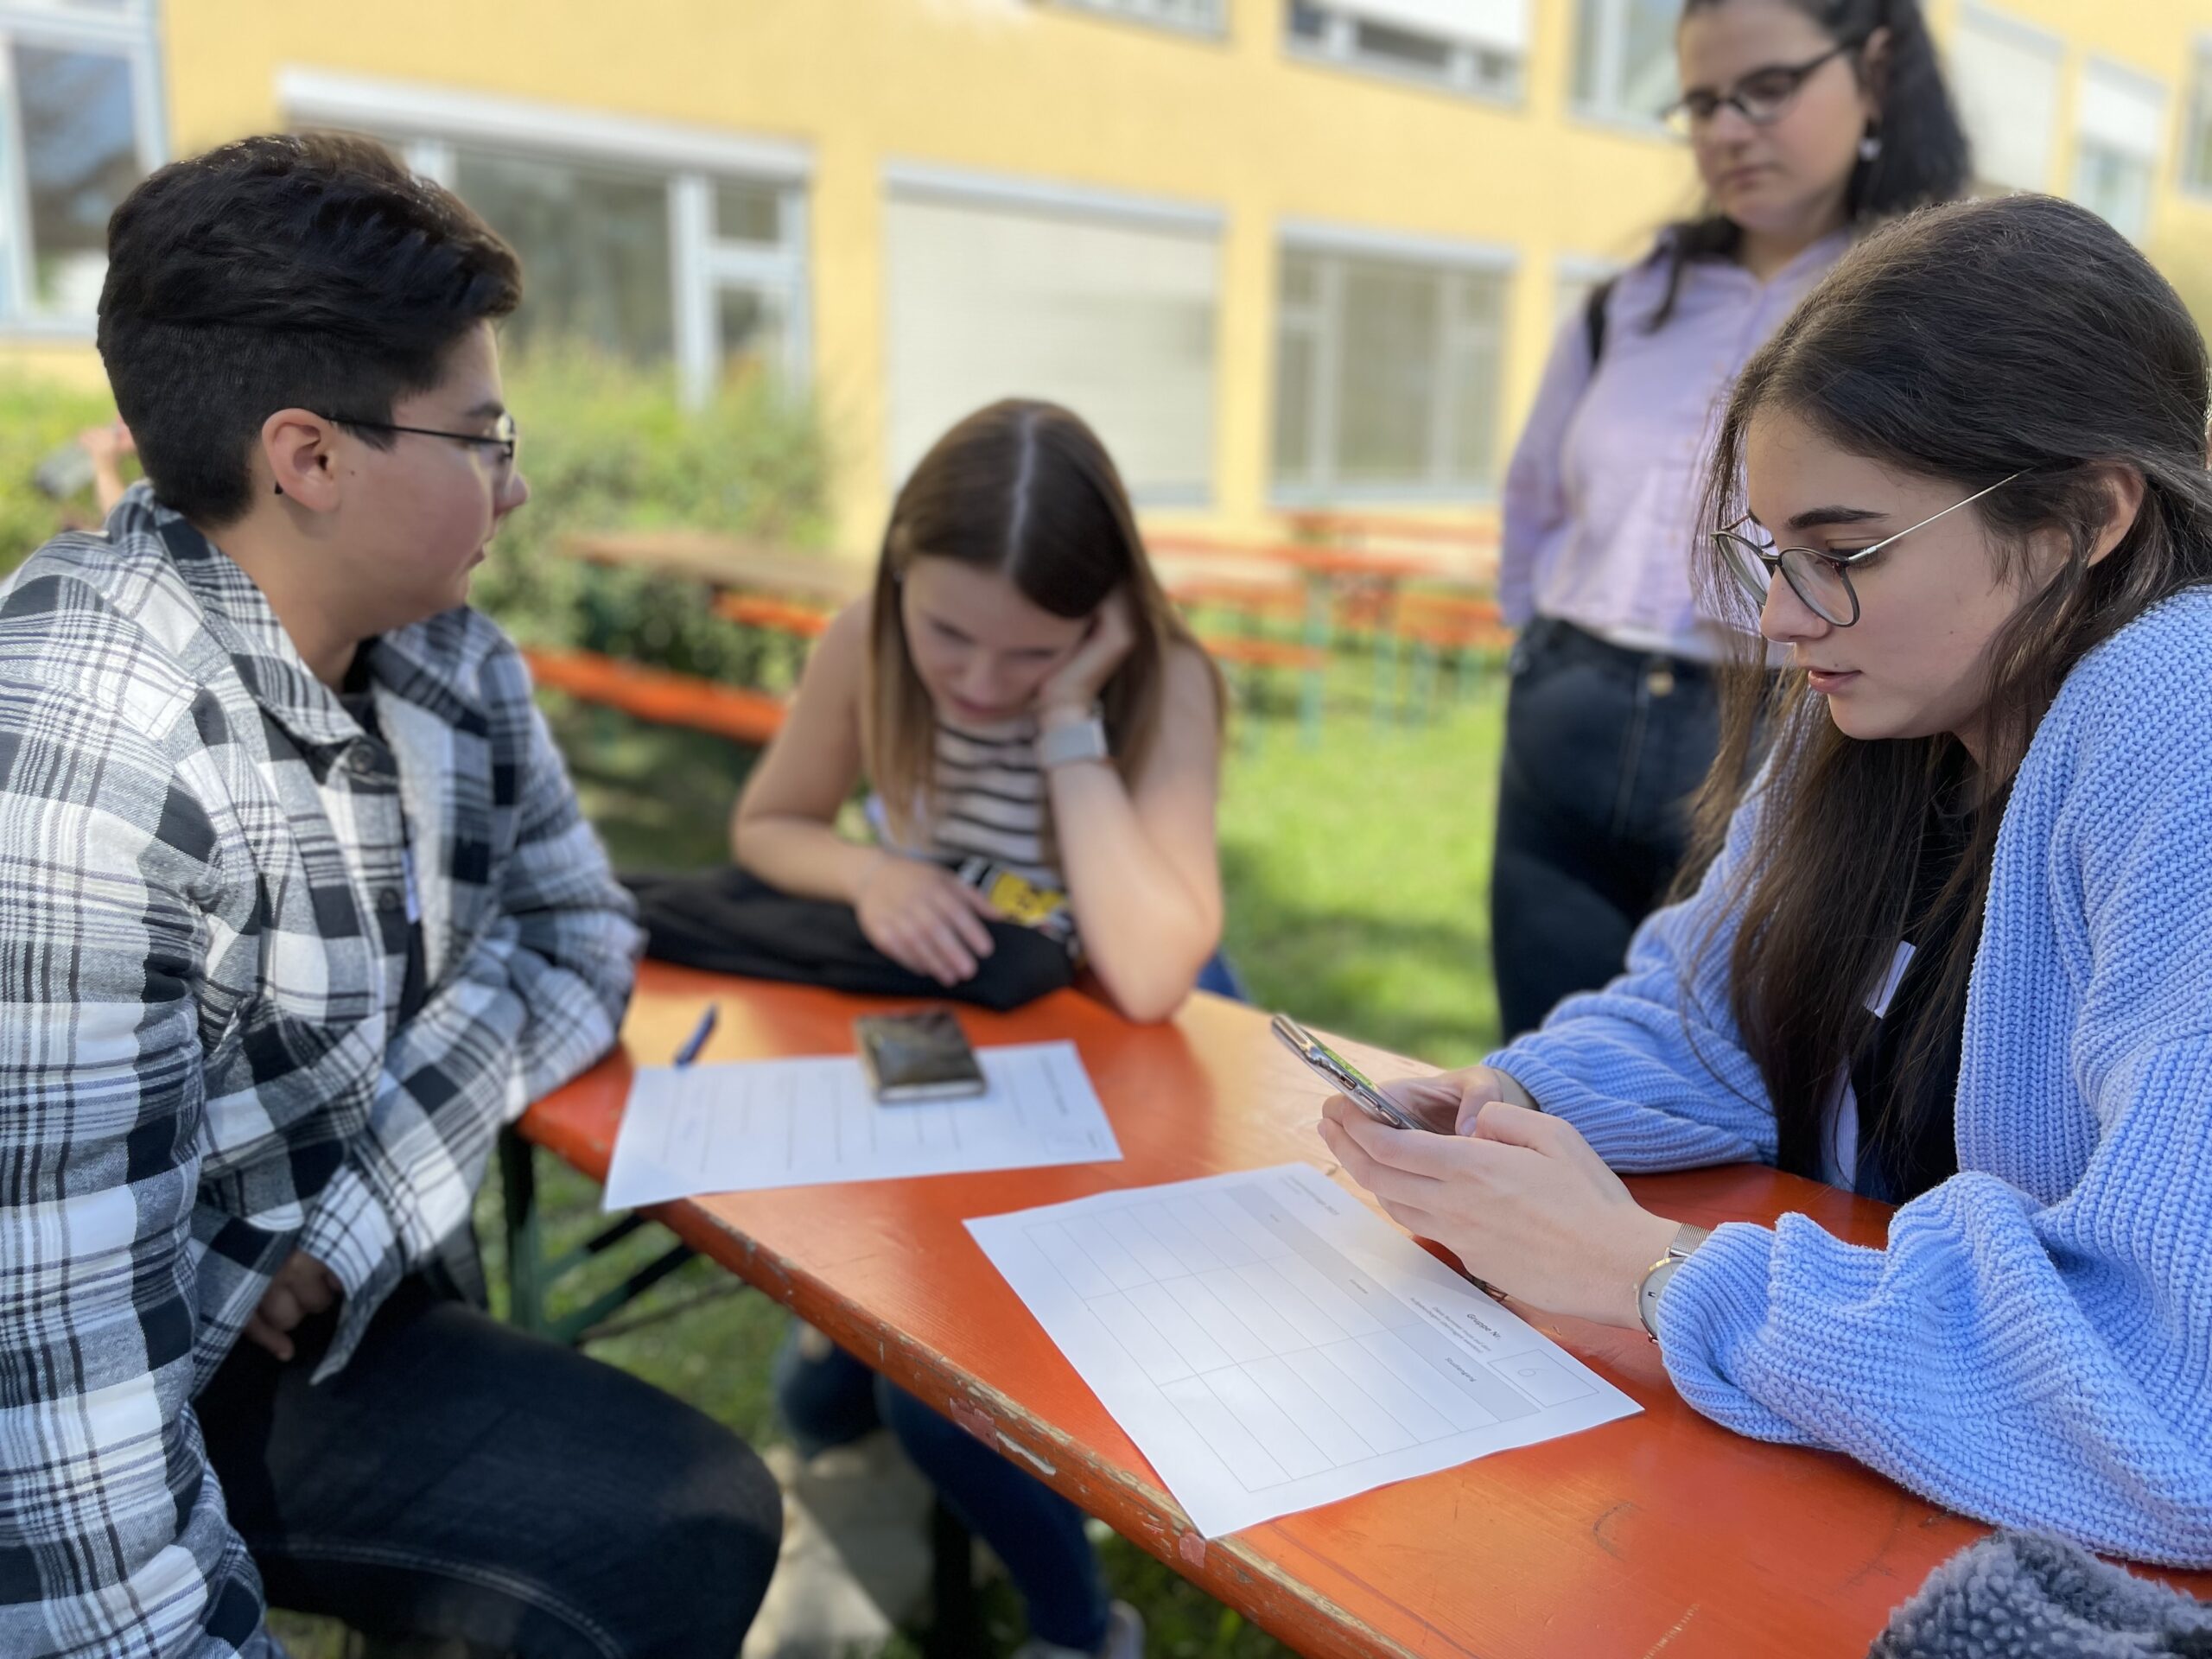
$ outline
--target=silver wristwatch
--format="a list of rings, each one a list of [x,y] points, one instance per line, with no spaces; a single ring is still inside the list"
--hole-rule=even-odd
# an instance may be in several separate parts
[[[1651,1342],[1657,1344],[1656,1313],[1661,1297],[1677,1268],[1711,1235],[1711,1230],[1686,1223],[1680,1225],[1665,1254],[1645,1270],[1638,1287],[1637,1311],[1643,1327]]]
[[[1095,703],[1088,717],[1053,726],[1040,731],[1035,742],[1039,765],[1048,770],[1078,762],[1108,760],[1110,753],[1102,711]]]

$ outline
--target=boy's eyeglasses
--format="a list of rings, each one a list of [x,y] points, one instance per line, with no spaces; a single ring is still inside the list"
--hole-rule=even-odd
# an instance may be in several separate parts
[[[519,431],[512,415],[501,415],[492,434],[456,432],[354,418],[325,412],[320,417],[339,425],[401,434],[434,436],[467,444],[493,448],[497,463],[503,471],[513,468],[518,452]]]
[[[1749,518],[1711,534],[1728,570],[1762,610],[1766,601],[1774,572],[1779,571],[1797,597],[1821,619],[1836,627],[1850,627],[1860,618],[1859,604],[1847,571],[1906,536],[1989,494],[2024,474],[2018,472],[1869,547],[1843,556],[1802,547],[1784,549],[1760,545],[1738,532]]]
[[[1750,124],[1758,126],[1770,125],[1784,116],[1808,78],[1834,58],[1857,50],[1863,42],[1853,41],[1840,43],[1812,59],[1796,65],[1766,67],[1751,72],[1725,93],[1700,88],[1688,92],[1662,113],[1662,119],[1678,134],[1685,136],[1710,122],[1723,106],[1732,107]]]

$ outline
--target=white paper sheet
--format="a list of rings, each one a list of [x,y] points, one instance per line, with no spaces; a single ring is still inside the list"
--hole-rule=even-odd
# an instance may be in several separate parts
[[[841,1056],[643,1069],[636,1074],[613,1152],[603,1202],[610,1211],[703,1193],[940,1173],[1119,1160],[1119,1145],[1072,1043],[1061,1041],[977,1049],[988,1088],[966,1099],[886,1105],[874,1100],[856,1058]]]
[[[1636,1403],[1306,1165],[1286,1166],[1116,1192],[968,1223],[969,1230],[1146,1457],[1198,1529],[1209,1537],[1510,1447],[1539,1442],[1638,1412]]]

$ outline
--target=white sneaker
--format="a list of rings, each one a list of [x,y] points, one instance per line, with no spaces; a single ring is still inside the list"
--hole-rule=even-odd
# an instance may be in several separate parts
[[[1127,1602],[1115,1600],[1109,1605],[1108,1632],[1102,1644],[1092,1653],[1032,1639],[1017,1649],[1014,1659],[1144,1659],[1145,1624],[1140,1612]]]
[[[1132,1605],[1116,1599],[1109,1605],[1108,1634],[1099,1651],[1100,1659],[1144,1659],[1146,1627],[1141,1615]]]

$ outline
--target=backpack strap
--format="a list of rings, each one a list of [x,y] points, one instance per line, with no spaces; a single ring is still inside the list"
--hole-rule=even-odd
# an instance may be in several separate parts
[[[1601,359],[1606,335],[1608,304],[1618,278],[1613,277],[1595,284],[1586,300],[1583,315],[1584,329],[1592,372]]]

